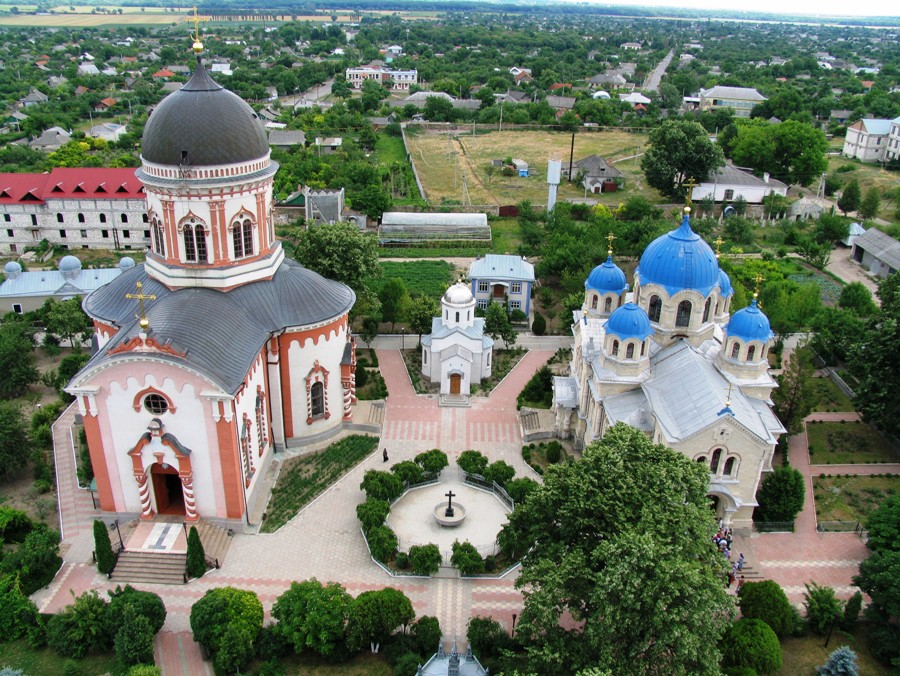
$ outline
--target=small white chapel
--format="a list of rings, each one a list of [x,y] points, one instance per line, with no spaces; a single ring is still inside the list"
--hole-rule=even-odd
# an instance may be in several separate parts
[[[493,340],[484,334],[484,319],[475,315],[476,301],[469,286],[460,280],[448,288],[441,299],[441,316],[433,319],[431,334],[422,336],[422,376],[432,383],[439,382],[441,395],[470,395],[473,382],[477,383],[491,375]]]

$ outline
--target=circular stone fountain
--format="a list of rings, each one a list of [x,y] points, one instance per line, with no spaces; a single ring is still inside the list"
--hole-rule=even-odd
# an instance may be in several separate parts
[[[466,519],[466,511],[464,507],[458,503],[453,504],[451,509],[444,503],[442,502],[435,506],[433,513],[436,522],[443,527],[457,527]]]

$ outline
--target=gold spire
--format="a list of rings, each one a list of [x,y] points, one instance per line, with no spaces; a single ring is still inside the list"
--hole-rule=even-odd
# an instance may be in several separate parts
[[[611,232],[609,232],[606,238],[608,241],[608,256],[612,257],[613,251],[612,245],[613,241],[618,238]]]
[[[698,185],[692,176],[688,181],[683,184],[687,189],[686,196],[686,213],[689,213],[689,209],[692,203],[691,199],[692,195],[692,189]]]
[[[761,284],[764,280],[763,276],[758,272],[755,278],[755,288],[753,296],[756,299],[759,295]]]
[[[730,381],[729,384],[728,392],[726,400],[725,405],[726,408],[730,408],[731,403],[732,389],[732,384]]]
[[[199,24],[201,20],[206,20],[199,17],[196,6],[194,6],[194,14],[193,18],[194,26],[194,31],[191,37],[193,41],[192,48],[196,54],[200,54],[204,50],[203,44],[200,40],[200,33]]]
[[[720,250],[721,246],[724,242],[724,240],[720,237],[722,236],[718,236],[714,243],[716,246],[715,254],[716,258],[719,258],[720,254]]]
[[[158,296],[151,294],[144,294],[142,291],[143,283],[137,280],[136,284],[137,294],[125,294],[125,299],[137,299],[139,302],[139,323],[142,331],[146,332],[149,327],[149,319],[146,317],[144,304],[144,300],[156,300]]]

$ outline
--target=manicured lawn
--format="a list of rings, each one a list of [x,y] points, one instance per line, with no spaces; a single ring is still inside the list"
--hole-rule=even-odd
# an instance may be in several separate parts
[[[864,523],[870,513],[875,509],[888,497],[900,490],[900,477],[853,476],[849,477],[814,477],[813,482],[818,521],[859,521]]]
[[[272,493],[261,530],[265,532],[274,532],[297,514],[300,509],[311,501],[340,478],[348,471],[376,449],[379,440],[377,436],[353,435],[339,440],[320,452],[292,459],[285,462]]]
[[[857,662],[859,673],[869,676],[886,676],[891,673],[890,668],[875,660],[870,654],[865,633],[865,625],[859,625],[852,635],[835,629],[827,648],[824,647],[825,637],[812,635],[801,638],[787,638],[782,641],[783,663],[781,670],[777,671],[775,676],[804,676],[814,674],[816,667],[824,665],[832,652],[842,646],[849,646],[858,656]]]
[[[379,165],[388,166],[393,162],[406,163],[406,155],[402,138],[391,136],[384,132],[377,133],[375,151]]]
[[[439,260],[402,262],[388,261],[381,261],[382,277],[374,282],[373,286],[376,294],[387,280],[394,278],[400,278],[404,282],[411,295],[423,295],[437,299],[443,294],[455,279],[455,267],[448,262]]]
[[[876,429],[867,423],[859,422],[808,422],[807,429],[811,464],[895,463],[900,461],[900,457]]]
[[[828,377],[822,378],[814,378],[812,381],[813,395],[816,403],[812,411],[818,412],[851,412],[856,410],[852,402],[836,384]]]
[[[48,648],[37,650],[31,648],[26,640],[18,640],[0,644],[0,668],[9,667],[20,669],[29,676],[36,675],[62,674],[66,663],[70,661],[78,665],[79,673],[85,676],[98,676],[104,674],[118,674],[123,673],[119,667],[116,657],[112,654],[96,655],[91,655],[81,660],[73,660],[61,657]]]
[[[517,218],[502,218],[490,221],[492,236],[492,252],[502,254],[516,254],[521,243],[520,229]]]

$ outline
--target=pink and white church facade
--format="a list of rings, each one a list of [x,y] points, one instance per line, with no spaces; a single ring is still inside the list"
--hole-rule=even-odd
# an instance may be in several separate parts
[[[148,519],[159,513],[180,515],[188,521],[207,518],[239,527],[264,496],[263,478],[275,450],[332,435],[352,419],[355,396],[355,342],[350,332],[349,312],[355,300],[353,291],[288,259],[274,235],[272,183],[278,165],[271,160],[266,136],[252,108],[212,80],[199,60],[189,83],[160,102],[145,126],[139,177],[145,189],[152,244],[146,260],[85,297],[84,308],[94,322],[98,351],[65,389],[76,398],[83,419],[102,511]]]

